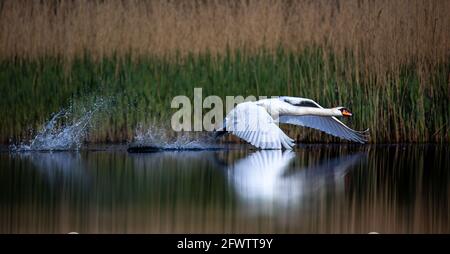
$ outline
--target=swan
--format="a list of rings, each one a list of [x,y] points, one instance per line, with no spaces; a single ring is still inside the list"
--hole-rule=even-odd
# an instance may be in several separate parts
[[[227,114],[222,124],[215,132],[216,139],[226,133],[230,133],[248,142],[254,146],[261,149],[292,149],[295,144],[293,139],[289,137],[278,127],[277,123],[283,123],[302,126],[316,129],[331,135],[354,142],[365,143],[368,141],[368,129],[364,131],[356,131],[350,128],[335,117],[351,117],[352,113],[346,107],[324,108],[313,100],[305,98],[284,96],[282,97],[265,99],[240,103]]]

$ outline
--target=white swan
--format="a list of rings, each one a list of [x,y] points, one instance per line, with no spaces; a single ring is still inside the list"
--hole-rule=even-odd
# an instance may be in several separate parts
[[[295,97],[284,97],[266,99],[253,102],[245,102],[239,104],[227,114],[222,127],[218,129],[216,135],[217,137],[227,132],[235,135],[247,141],[256,147],[263,149],[291,149],[294,145],[294,140],[289,137],[278,127],[277,123],[284,123],[303,126],[316,129],[337,137],[355,142],[364,143],[368,141],[368,130],[364,131],[354,131],[336,118],[341,116],[348,117],[353,115],[346,107],[324,108],[314,101],[310,99]]]

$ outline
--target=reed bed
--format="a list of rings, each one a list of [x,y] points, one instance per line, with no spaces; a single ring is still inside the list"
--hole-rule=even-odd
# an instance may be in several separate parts
[[[171,113],[170,102],[173,96],[183,94],[192,96],[194,87],[202,87],[204,95],[289,95],[313,98],[324,106],[344,105],[352,109],[356,116],[348,123],[356,129],[371,128],[371,142],[448,142],[450,129],[450,1],[374,1],[0,1],[0,83],[2,120],[0,126],[0,142],[5,143],[29,137],[52,113],[72,103],[83,103],[90,97],[111,96],[114,102],[109,113],[89,135],[88,142],[114,142],[130,140],[138,124],[169,121]],[[283,127],[300,141],[309,142],[337,140],[300,129]]]

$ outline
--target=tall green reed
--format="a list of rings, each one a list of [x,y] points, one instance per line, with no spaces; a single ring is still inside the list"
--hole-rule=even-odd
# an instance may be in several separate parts
[[[403,66],[398,74],[387,72],[384,79],[380,81],[379,76],[357,68],[352,53],[339,57],[320,47],[310,47],[298,52],[285,51],[281,46],[276,52],[262,50],[256,54],[250,54],[243,50],[229,50],[224,54],[203,53],[183,56],[162,57],[158,56],[134,57],[113,56],[95,60],[87,53],[82,57],[74,59],[69,65],[57,57],[43,57],[36,60],[3,60],[0,64],[0,91],[2,95],[0,106],[2,117],[0,128],[0,139],[2,143],[15,142],[31,137],[53,113],[67,106],[87,107],[94,97],[111,97],[108,113],[102,115],[95,128],[90,129],[86,142],[124,142],[133,139],[135,128],[140,124],[149,125],[156,124],[170,126],[170,116],[176,110],[170,108],[172,97],[179,95],[188,95],[192,100],[194,87],[203,87],[203,96],[218,95],[225,100],[225,96],[275,96],[288,95],[312,98],[324,107],[347,106],[353,111],[354,117],[345,121],[351,127],[357,129],[370,128],[371,142],[449,142],[450,97],[448,63],[436,67],[434,73],[425,87],[414,65]],[[339,140],[309,129],[282,125],[284,130],[301,142],[335,142]]]

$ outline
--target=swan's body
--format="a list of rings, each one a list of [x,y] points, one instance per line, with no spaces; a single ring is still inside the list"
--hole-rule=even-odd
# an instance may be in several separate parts
[[[238,104],[234,109],[229,112],[224,121],[223,127],[218,130],[221,133],[228,132],[242,138],[256,147],[263,149],[291,149],[294,145],[294,140],[289,137],[278,127],[277,123],[284,123],[303,126],[320,130],[334,136],[344,139],[356,142],[363,143],[367,142],[367,131],[354,131],[336,118],[342,116],[352,116],[349,110],[343,107],[329,108],[324,108],[314,101],[310,99],[295,97],[278,97],[280,98],[265,99],[253,102],[246,102]]]

